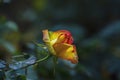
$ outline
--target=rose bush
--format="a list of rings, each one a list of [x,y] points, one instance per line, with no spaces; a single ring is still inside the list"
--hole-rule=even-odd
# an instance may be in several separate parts
[[[63,59],[68,60],[75,64],[76,63],[78,62],[78,58],[75,45],[73,45],[73,38],[70,32],[66,30],[59,30],[54,32],[46,30],[43,30],[43,40],[47,46],[49,50],[51,53],[52,54],[58,57]]]

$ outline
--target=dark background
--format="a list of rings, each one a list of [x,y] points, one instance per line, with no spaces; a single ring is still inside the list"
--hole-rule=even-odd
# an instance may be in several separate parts
[[[68,30],[71,32],[74,38],[74,43],[77,47],[77,50],[79,58],[79,62],[76,66],[68,62],[64,61],[62,62],[60,59],[59,64],[56,65],[56,72],[54,76],[53,73],[53,64],[50,60],[40,63],[38,67],[36,67],[34,71],[37,72],[38,78],[36,79],[33,78],[32,80],[54,80],[52,79],[61,80],[120,80],[120,0],[0,0],[0,55],[1,59],[2,59],[9,63],[11,55],[15,55],[22,54],[22,52],[25,52],[31,54],[36,54],[34,49],[35,45],[31,41],[36,41],[40,43],[44,43],[42,41],[42,30],[44,29],[48,29],[52,31],[63,29]],[[31,71],[29,74],[33,74]]]

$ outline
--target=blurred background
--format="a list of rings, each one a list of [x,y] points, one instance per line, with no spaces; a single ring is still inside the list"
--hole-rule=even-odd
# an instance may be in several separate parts
[[[5,61],[9,64],[11,61],[11,56],[22,54],[23,54],[23,52],[30,54],[37,55],[38,59],[39,57],[39,48],[36,52],[36,47],[32,41],[35,41],[39,43],[43,43],[42,38],[42,30],[44,29],[48,29],[52,31],[54,31],[62,29],[69,30],[72,34],[74,38],[74,43],[77,47],[77,50],[79,58],[79,63],[75,65],[67,61],[59,60],[58,64],[55,67],[56,67],[55,71],[55,75],[53,74],[54,70],[54,64],[53,66],[52,60],[45,61],[34,67],[30,67],[30,70],[28,71],[27,80],[120,80],[120,0],[0,0],[0,59]],[[1,73],[0,76],[2,75]]]

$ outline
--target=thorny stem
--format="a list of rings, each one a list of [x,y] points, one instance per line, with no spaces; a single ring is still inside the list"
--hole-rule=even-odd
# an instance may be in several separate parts
[[[47,56],[39,60],[32,64],[30,64],[26,66],[19,68],[18,70],[22,69],[26,69],[28,67],[38,63],[46,60],[52,55],[48,54]],[[17,71],[12,69],[10,70],[8,71],[10,72],[15,71]],[[26,71],[26,73],[27,73],[27,72]]]
[[[31,64],[28,65],[20,68],[18,69],[25,69],[30,66],[38,63],[46,60],[52,55],[48,54],[46,54],[48,55],[43,58],[36,61],[35,63]],[[33,42],[34,44],[40,47],[46,48],[45,47],[47,46],[40,44],[39,44],[34,41]],[[20,55],[12,57],[15,58],[23,57],[28,54],[23,54],[25,55]],[[17,71],[15,70],[11,69],[13,70],[9,70],[12,71]]]
[[[35,63],[31,64],[28,65],[20,68],[18,69],[24,69],[30,66],[38,63],[46,60],[50,57],[50,54],[47,55],[47,56],[41,59],[36,61]],[[13,69],[12,71],[14,71]]]

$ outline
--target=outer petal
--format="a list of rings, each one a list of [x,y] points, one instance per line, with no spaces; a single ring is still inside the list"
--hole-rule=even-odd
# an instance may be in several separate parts
[[[49,35],[48,30],[44,30],[42,31],[43,33],[43,41],[46,42],[50,42],[50,38]]]
[[[54,43],[65,43],[72,44],[73,43],[73,39],[70,32],[66,30],[60,30],[53,32],[53,33],[50,38],[54,45]]]
[[[75,64],[76,63],[78,62],[78,58],[75,46],[73,45],[68,44],[64,43],[60,43],[62,44],[56,44],[55,43],[54,48],[57,54],[55,55],[63,59],[69,60],[70,61]]]
[[[56,53],[52,45],[50,40],[50,36],[48,30],[43,30],[43,40],[47,46],[49,50],[51,53],[51,54],[56,55]]]

